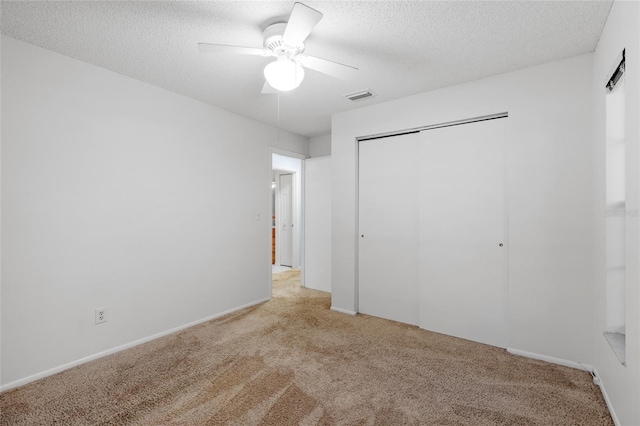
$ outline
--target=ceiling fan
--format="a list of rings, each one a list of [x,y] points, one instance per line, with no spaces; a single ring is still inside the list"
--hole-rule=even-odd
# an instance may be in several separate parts
[[[276,93],[276,91],[288,91],[297,88],[304,77],[304,67],[335,77],[348,80],[358,68],[304,54],[304,42],[313,29],[323,16],[322,13],[301,3],[295,3],[287,23],[276,23],[266,28],[263,33],[264,40],[262,48],[206,43],[198,43],[199,51],[203,53],[223,53],[251,55],[277,58],[277,60],[268,64],[264,70],[266,80],[261,93]]]

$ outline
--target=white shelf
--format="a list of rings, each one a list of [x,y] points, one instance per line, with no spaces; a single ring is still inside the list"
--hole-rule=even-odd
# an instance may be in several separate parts
[[[625,334],[609,332],[603,332],[604,337],[605,337],[616,356],[622,365],[626,365],[625,351],[625,344],[626,338]]]

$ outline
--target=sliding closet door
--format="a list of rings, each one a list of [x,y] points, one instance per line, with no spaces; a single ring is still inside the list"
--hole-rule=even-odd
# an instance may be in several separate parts
[[[418,154],[420,134],[406,135],[359,142],[359,312],[411,324],[418,325],[418,304],[419,208],[418,187],[419,179]]]
[[[504,163],[505,119],[490,120],[421,132],[420,156],[420,226],[420,327],[425,329],[506,348],[506,322],[505,315],[506,293],[505,265],[506,259],[504,185]]]

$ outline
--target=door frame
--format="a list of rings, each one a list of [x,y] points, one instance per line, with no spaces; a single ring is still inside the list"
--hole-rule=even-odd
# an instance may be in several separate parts
[[[294,227],[297,227],[300,234],[299,247],[295,237],[293,249],[300,253],[298,261],[301,272],[301,284],[305,286],[305,253],[304,249],[305,237],[304,210],[305,212],[305,160],[310,156],[274,147],[270,147],[268,160],[269,164],[268,173],[268,192],[269,220],[265,221],[265,230],[268,235],[268,248],[266,252],[265,260],[269,267],[265,269],[268,271],[269,298],[272,294],[272,273],[271,254],[272,250],[271,241],[271,212],[273,208],[272,201],[273,156],[275,154],[301,160],[300,179],[300,188],[294,192],[294,199],[299,192],[301,210],[300,213],[300,223],[294,222]],[[297,171],[290,171],[282,169],[277,169],[293,173],[297,173]]]

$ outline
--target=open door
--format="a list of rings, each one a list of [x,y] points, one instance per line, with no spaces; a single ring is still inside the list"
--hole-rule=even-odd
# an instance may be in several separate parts
[[[280,209],[278,216],[278,227],[276,232],[279,233],[279,243],[277,246],[279,263],[283,266],[293,267],[293,216],[293,195],[292,191],[293,187],[293,174],[281,174],[279,177],[279,205]]]

